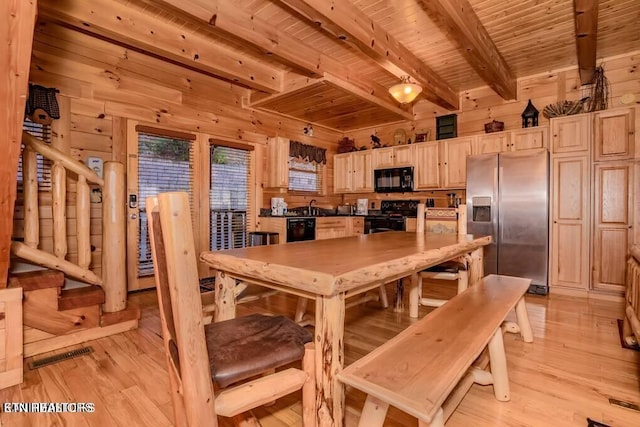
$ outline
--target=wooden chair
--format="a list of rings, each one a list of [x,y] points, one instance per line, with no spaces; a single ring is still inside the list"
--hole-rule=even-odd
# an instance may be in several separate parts
[[[458,282],[457,291],[458,295],[468,287],[468,265],[469,261],[468,257],[462,257],[456,260],[446,262],[424,270],[418,274],[418,297],[419,305],[434,307],[440,307],[448,300],[429,298],[422,297],[422,286],[424,280],[454,280]],[[467,230],[466,225],[466,205],[460,205],[457,210],[457,234],[462,235],[466,235]],[[417,232],[424,232],[425,226],[425,217],[423,209],[419,209],[417,223]]]
[[[260,425],[250,413],[251,409],[270,402],[302,388],[304,426],[316,426],[314,356],[310,333],[290,320],[280,316],[255,315],[237,318],[204,326],[191,221],[186,193],[166,193],[147,199],[150,236],[165,350],[176,427],[217,426],[217,416],[232,417],[236,425]],[[290,368],[276,372],[275,369],[302,360],[302,369]]]

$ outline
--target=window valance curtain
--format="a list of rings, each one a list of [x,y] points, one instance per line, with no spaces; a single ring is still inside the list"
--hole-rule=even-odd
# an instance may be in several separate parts
[[[289,155],[296,158],[318,164],[326,164],[326,149],[310,145],[304,144],[300,142],[291,140],[289,149],[290,147]]]

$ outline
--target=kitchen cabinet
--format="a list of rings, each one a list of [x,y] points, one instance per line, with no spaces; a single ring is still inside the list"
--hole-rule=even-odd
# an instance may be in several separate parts
[[[548,127],[535,127],[533,128],[525,128],[516,130],[476,135],[473,154],[485,154],[547,148]]]
[[[547,148],[548,131],[548,127],[542,127],[527,128],[511,131],[509,146],[510,151],[519,151],[533,149]]]
[[[361,217],[320,217],[316,219],[316,240],[320,240],[327,239],[344,237],[363,234],[364,230],[364,219]]]
[[[414,145],[415,160],[414,179],[414,186],[416,190],[424,190],[440,188],[440,156],[439,154],[441,141],[428,141],[430,142],[419,143]]]
[[[373,190],[372,150],[361,151],[334,155],[334,193],[347,193],[352,192],[365,193],[374,191]]]
[[[288,188],[289,184],[289,139],[280,137],[274,137],[267,140],[267,152],[268,166],[265,170],[265,187],[270,188]]]
[[[286,243],[286,239],[287,235],[286,230],[286,218],[280,217],[258,217],[258,231],[274,232],[278,233],[278,243],[282,244]]]
[[[550,130],[551,136],[551,154],[572,153],[589,151],[591,134],[590,130],[591,124],[591,118],[590,114],[580,114],[555,118],[551,119],[551,126]]]
[[[344,154],[338,154],[334,155],[333,160],[334,193],[346,193],[352,191],[353,163],[353,157],[351,153]]]
[[[594,123],[594,140],[593,144],[594,148],[594,162],[602,161],[631,159],[634,157],[635,133],[635,126],[634,122],[635,110],[631,108],[620,108],[618,109],[601,111],[594,114],[593,125]]]
[[[374,149],[373,154],[372,163],[373,169],[378,169],[389,168],[399,166],[410,166],[414,164],[413,153],[413,145],[402,145],[398,146]]]
[[[589,226],[590,222],[589,213],[590,184],[589,169],[589,159],[587,155],[582,156],[560,157],[552,159],[550,203],[551,207],[550,216],[551,239],[549,272],[550,276],[549,281],[551,287],[559,286],[577,289],[587,290],[589,286],[589,255],[590,239]]]
[[[364,234],[364,217],[348,217],[347,220],[347,236],[353,236],[360,235]]]
[[[471,155],[472,149],[472,137],[461,137],[461,138],[441,140],[440,150],[441,158],[441,169],[443,188],[465,188],[466,184],[466,160],[467,156]]]
[[[620,161],[618,162],[596,163],[594,167],[594,188],[593,254],[592,261],[593,269],[592,288],[601,290],[624,291],[627,255],[632,239],[633,193],[633,166],[631,162]]]

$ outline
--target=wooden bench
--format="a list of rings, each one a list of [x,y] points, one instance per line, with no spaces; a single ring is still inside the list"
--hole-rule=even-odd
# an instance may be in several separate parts
[[[504,329],[509,332],[520,332],[525,342],[532,342],[533,338],[524,301],[524,297],[531,280],[506,276],[491,275],[482,279],[479,283],[459,294],[409,327],[397,336],[346,368],[338,376],[340,381],[368,394],[359,423],[361,427],[382,426],[389,404],[418,418],[420,426],[441,427],[474,382],[484,385],[493,384],[495,397],[501,401],[508,401],[510,397],[506,362],[501,327],[508,313],[515,307],[518,323],[505,324]],[[489,362],[491,366],[491,372],[484,370]]]

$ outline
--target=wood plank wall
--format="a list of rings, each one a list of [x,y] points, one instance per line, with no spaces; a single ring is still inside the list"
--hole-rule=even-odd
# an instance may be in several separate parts
[[[540,112],[539,125],[548,125],[548,119],[544,118],[542,111],[545,106],[562,100],[576,100],[589,95],[580,85],[577,69],[573,68],[518,79],[517,100],[506,101],[501,98],[487,86],[460,93],[460,109],[457,113],[458,137],[484,133],[484,124],[496,120],[505,122],[505,130],[521,129],[521,114],[530,98]],[[435,117],[452,113],[427,102],[421,102],[414,107],[415,121],[363,129],[353,132],[348,132],[347,136],[355,139],[355,146],[370,146],[370,135],[377,135],[384,144],[393,145],[393,134],[396,129],[404,129],[408,137],[414,141],[416,131],[430,130],[430,140],[435,140]],[[628,54],[609,58],[604,58],[601,62],[611,86],[611,100],[609,108],[622,106],[619,98],[626,93],[636,94],[636,102],[640,101],[640,81],[638,74],[640,67],[640,50]]]

